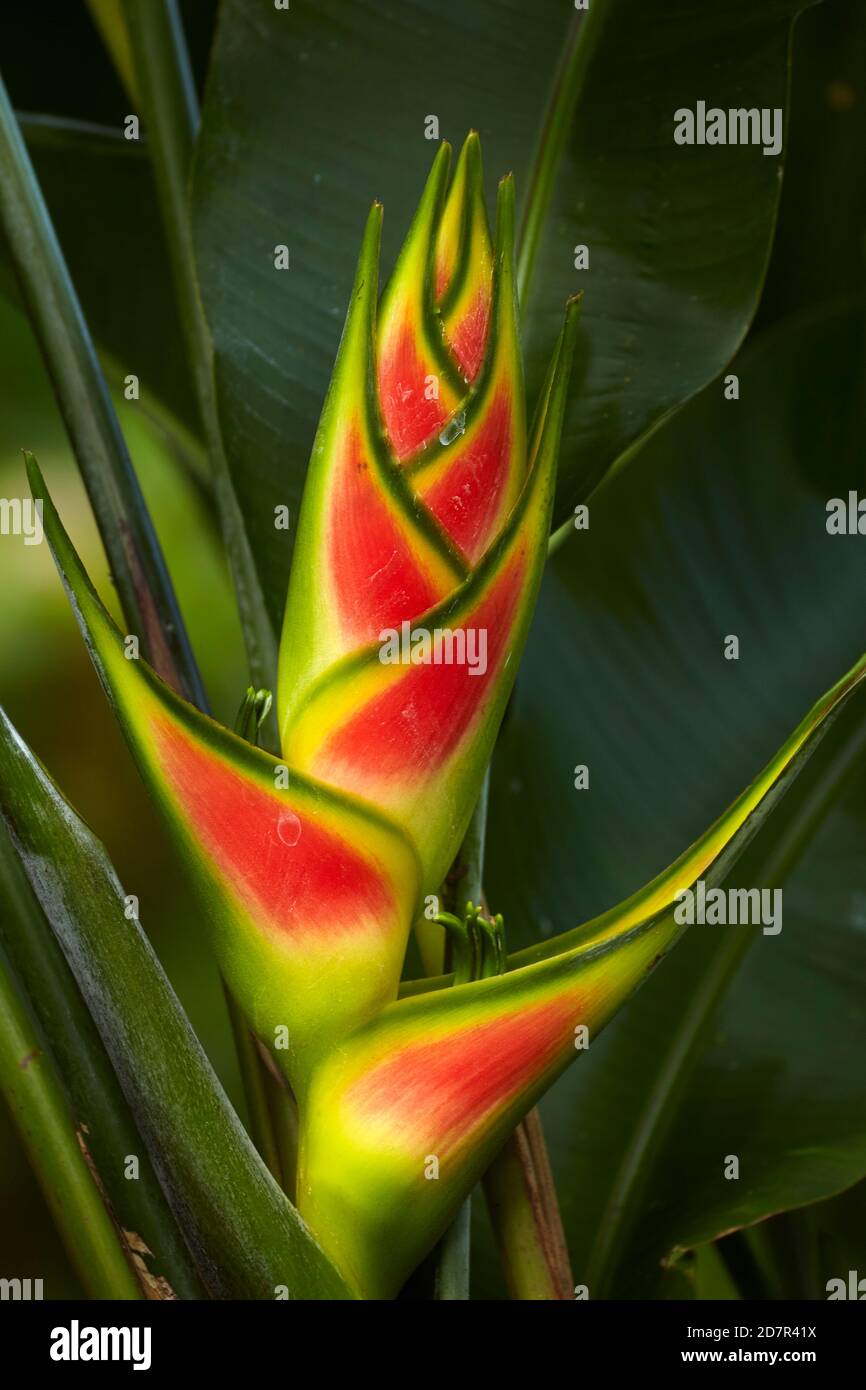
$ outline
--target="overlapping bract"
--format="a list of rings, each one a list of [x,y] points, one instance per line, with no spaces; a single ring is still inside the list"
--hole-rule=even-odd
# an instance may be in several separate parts
[[[417,900],[420,878],[417,857],[407,837],[371,808],[314,781],[208,719],[167,688],[143,661],[127,658],[129,648],[94,591],[61,524],[35,465],[30,465],[34,494],[43,498],[45,529],[96,665],[141,770],[200,891],[206,932],[223,974],[260,1037],[273,1045],[277,1029],[289,1029],[289,1046],[276,1052],[294,1086],[301,1091],[316,1059],[343,1034],[392,1000],[405,949],[406,929]]]
[[[373,803],[403,825],[420,852],[425,893],[437,891],[465,832],[513,679],[540,577],[577,308],[572,304],[531,448],[527,444],[513,261],[513,183],[509,177],[500,184],[494,247],[489,247],[477,137],[469,136],[442,214],[449,149],[442,147],[377,316],[376,289],[381,208],[374,207],[367,226],[347,323],[311,461],[298,531],[281,645],[278,708],[284,754],[291,765]],[[420,652],[425,643],[431,661],[384,662],[383,637],[399,632],[403,651]],[[473,645],[484,652],[474,666],[447,658]]]
[[[477,136],[468,137],[446,197],[449,151],[440,150],[392,279],[377,307],[381,207],[370,212],[337,363],[311,459],[296,544],[281,647],[278,704],[283,757],[274,759],[213,723],[168,691],[141,661],[127,661],[124,644],[85,576],[34,467],[33,492],[45,501],[45,527],[99,670],[141,766],[201,888],[210,940],[228,983],[264,1042],[287,1027],[289,1046],[275,1053],[299,1099],[298,1206],[346,1278],[365,1296],[390,1296],[438,1236],[517,1121],[574,1055],[577,1030],[597,1031],[677,938],[673,901],[692,882],[720,876],[832,714],[865,676],[863,661],[820,702],[752,786],[696,845],[646,889],[595,921],[510,960],[507,974],[457,986],[441,978],[398,988],[407,935],[426,894],[436,893],[465,833],[512,684],[539,582],[548,532],[556,458],[574,343],[577,303],[570,303],[527,441],[513,268],[513,190],[510,178],[500,184],[494,242],[487,229]],[[471,631],[484,632],[485,670],[444,658],[455,651]],[[383,637],[399,631],[404,661],[383,662]]]
[[[477,136],[466,141],[447,200],[448,146],[438,153],[407,241],[380,305],[377,288],[381,207],[371,209],[335,371],[314,449],[296,545],[281,654],[279,701],[282,759],[271,758],[208,720],[167,691],[141,661],[127,661],[122,639],[99,602],[47,497],[47,530],[98,666],[139,762],[202,888],[210,939],[224,976],[264,1042],[288,1030],[288,1043],[276,1056],[301,1097],[318,1062],[336,1043],[396,999],[407,936],[426,894],[439,889],[471,814],[516,670],[542,568],[577,310],[571,303],[539,406],[531,445],[527,441],[514,282],[512,180],[500,184],[494,242],[488,231]],[[429,631],[433,664],[381,662],[381,632],[405,626],[410,639]],[[484,634],[484,669],[439,661],[439,632],[458,645],[470,629]]]

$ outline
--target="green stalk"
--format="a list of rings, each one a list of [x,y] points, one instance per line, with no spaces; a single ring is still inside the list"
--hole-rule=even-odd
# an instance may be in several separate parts
[[[467,1301],[470,1297],[471,1202],[471,1194],[459,1209],[451,1225],[439,1243],[436,1254],[434,1272],[434,1299],[445,1301]]]
[[[247,535],[232,484],[222,442],[214,380],[213,347],[198,288],[188,196],[188,184],[199,123],[198,103],[179,14],[175,0],[122,0],[134,59],[136,82],[169,250],[182,326],[196,389],[198,406],[213,477],[215,496],[238,602],[253,685],[275,689],[276,643],[266,610]],[[275,723],[271,722],[268,736],[275,738]]]
[[[236,1050],[250,1123],[250,1134],[260,1155],[274,1179],[286,1191],[286,1187],[280,1150],[274,1126],[267,1083],[257,1044],[246,1020],[224,981],[223,989]]]
[[[486,1173],[483,1186],[510,1298],[523,1301],[565,1301],[574,1298],[574,1282],[551,1169],[538,1110],[534,1108],[518,1126]]]
[[[488,1208],[510,1297],[522,1300],[563,1300],[573,1297],[573,1280],[553,1179],[538,1111],[533,1109],[517,1127],[482,1179]],[[471,1197],[466,1200],[433,1254],[434,1298],[454,1300],[470,1298]],[[483,868],[489,782],[489,772],[457,861],[457,881],[448,904],[461,919],[467,903],[483,904]],[[460,964],[452,959],[452,934],[448,935],[443,962],[446,973]]]
[[[0,953],[0,1091],[4,1096],[69,1257],[91,1298],[136,1301],[142,1294],[86,1159],[81,1136],[68,1109],[59,1079],[28,1015],[20,1001],[7,961]]]
[[[169,1291],[186,1300],[205,1296],[187,1247],[176,1225],[101,1040],[65,960],[27,880],[5,826],[0,823],[0,948],[8,959],[50,1051],[77,1128],[86,1133],[88,1149],[119,1226],[144,1243],[154,1256],[139,1267],[147,1292],[161,1296]],[[139,1174],[136,1181],[127,1180],[123,1168],[130,1154],[138,1158]]]
[[[470,1299],[471,1194],[458,1210],[453,1222],[437,1247],[434,1258],[434,1299],[446,1301],[465,1301]],[[468,901],[478,904],[482,899],[484,852],[489,791],[489,769],[483,783],[480,795],[457,859],[462,870],[457,891],[460,896],[457,906],[460,912]],[[450,966],[446,947],[446,970]]]
[[[295,1096],[287,1089],[287,1084],[262,1045],[256,1042],[262,1065],[261,1070],[266,1101],[268,1105],[282,1176],[283,1190],[292,1202],[296,1200],[299,1135],[299,1114]]]
[[[5,88],[0,80],[0,218],[32,323],[99,527],[125,617],[140,640],[142,652],[163,678],[200,706],[205,696],[170,580],[139,487],[99,363],[46,206]]]

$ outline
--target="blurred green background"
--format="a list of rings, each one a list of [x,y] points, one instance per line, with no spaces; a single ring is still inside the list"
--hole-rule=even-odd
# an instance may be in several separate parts
[[[121,881],[141,898],[144,922],[203,1042],[238,1108],[243,1104],[218,976],[210,959],[197,950],[186,925],[192,906],[182,891],[165,841],[81,641],[47,546],[24,546],[19,537],[0,540],[0,702],[94,832],[109,844]],[[246,685],[246,667],[230,582],[213,516],[200,480],[206,461],[175,418],[168,436],[152,400],[125,401],[121,378],[137,366],[103,359],[121,422],[175,585],[217,718],[232,723]],[[108,602],[112,596],[103,550],[36,344],[19,304],[7,263],[0,268],[0,496],[25,496],[22,448],[39,458],[89,571]],[[55,3],[5,7],[0,22],[4,74],[16,110],[59,114],[116,127],[129,107],[83,5]],[[118,230],[114,264],[87,255],[100,210],[89,187],[65,178],[63,153],[31,146],[86,311],[89,303],[82,281],[113,307],[119,326],[152,291],[137,256],[144,246],[150,264],[161,239],[155,217],[140,227],[141,242],[132,248]],[[4,1108],[0,1112],[0,1275],[42,1277],[55,1298],[78,1293],[76,1283]],[[182,353],[173,338],[153,346],[166,369],[161,392],[180,413],[191,410]],[[186,19],[199,70],[203,69],[214,6],[194,3]],[[99,156],[93,161],[96,185],[105,173]],[[75,228],[76,255],[62,228]],[[125,186],[112,183],[119,200],[129,195]],[[89,267],[86,275],[77,273],[76,259]],[[47,25],[53,42],[41,40]]]

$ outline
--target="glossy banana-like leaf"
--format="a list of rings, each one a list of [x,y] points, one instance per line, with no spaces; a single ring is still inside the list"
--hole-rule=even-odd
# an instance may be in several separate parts
[[[778,751],[752,782],[702,836],[657,877],[618,906],[575,929],[513,955],[509,960],[512,968],[548,958],[574,947],[586,948],[606,941],[610,936],[670,909],[686,891],[701,879],[707,889],[716,887],[760,828],[845,705],[866,679],[866,654],[816,702]]]
[[[339,1265],[367,1296],[388,1297],[441,1233],[514,1126],[560,1073],[587,1045],[687,928],[677,906],[683,892],[701,879],[710,887],[723,877],[813,751],[831,719],[866,678],[865,656],[810,712],[753,783],[699,841],[647,887],[590,924],[510,958],[508,974],[442,989],[447,981],[423,982],[353,1036],[351,1048],[327,1057],[314,1076],[301,1140],[299,1205]]]
[[[116,627],[94,591],[63,528],[34,460],[28,463],[34,496],[42,500],[44,527],[95,664],[147,784],[199,887],[210,942],[227,982],[259,1035],[272,1046],[279,1040],[275,1056],[300,1090],[313,1057],[395,997],[406,941],[419,893],[419,870],[414,850],[401,831],[370,808],[292,769],[224,729],[175,695],[142,660],[128,657],[132,645]]]

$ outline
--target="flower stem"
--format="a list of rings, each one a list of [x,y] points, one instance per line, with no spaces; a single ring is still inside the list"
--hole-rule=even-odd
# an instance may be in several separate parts
[[[146,131],[159,202],[170,255],[181,322],[196,390],[198,408],[212,473],[216,502],[235,587],[253,685],[275,688],[276,644],[225,456],[219,422],[213,370],[213,346],[198,288],[188,193],[188,185],[199,122],[198,102],[176,0],[124,0],[123,7],[133,54],[136,89]],[[268,734],[273,742],[276,726],[271,715]]]
[[[573,1296],[574,1283],[551,1170],[538,1111],[534,1108],[515,1130],[486,1174],[483,1183],[489,1211],[510,1296],[517,1300],[570,1300]]]
[[[564,1300],[573,1297],[573,1279],[553,1179],[538,1111],[533,1109],[518,1126],[488,1170],[483,1183],[499,1253],[511,1298],[522,1300]],[[434,1276],[434,1296],[438,1299],[469,1299],[471,1201],[468,1197],[438,1248]],[[458,858],[454,897],[461,903],[484,903],[483,872],[489,781],[489,772]],[[451,969],[450,936],[445,951],[445,969]],[[502,933],[501,918],[487,924]]]
[[[436,1251],[434,1263],[434,1299],[468,1301],[470,1293],[471,1194],[462,1205]],[[490,777],[487,772],[472,819],[465,835],[458,860],[462,873],[459,879],[459,892],[461,901],[480,902],[482,893],[484,850]]]
[[[274,1179],[285,1190],[280,1154],[273,1127],[262,1065],[254,1038],[236,1000],[223,980],[223,990],[235,1045],[250,1122],[250,1133],[259,1153]]]

